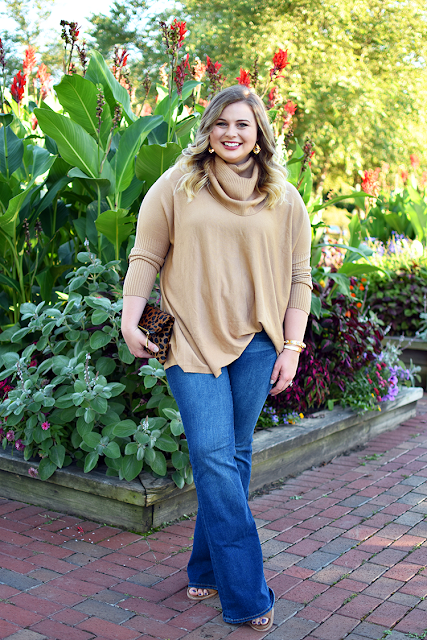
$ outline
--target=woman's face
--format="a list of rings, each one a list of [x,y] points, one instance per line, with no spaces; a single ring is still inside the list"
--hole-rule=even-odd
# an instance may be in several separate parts
[[[227,106],[222,112],[215,124],[209,138],[211,147],[214,149],[215,153],[227,163],[238,164],[242,164],[247,160],[257,141],[257,125],[252,108],[245,102],[236,102]]]

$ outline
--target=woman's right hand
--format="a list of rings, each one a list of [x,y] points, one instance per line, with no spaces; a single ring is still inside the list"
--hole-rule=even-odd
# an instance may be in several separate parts
[[[147,348],[155,353],[159,350],[157,346],[149,340],[147,344],[147,336],[138,328],[138,324],[147,302],[145,298],[134,296],[124,296],[123,301],[123,308],[121,324],[121,331],[127,345],[131,354],[139,358],[148,358],[153,357],[152,353],[147,352]]]
[[[122,334],[131,354],[139,358],[150,358],[154,356],[146,350],[147,348],[151,351],[156,353],[159,349],[154,343],[148,340],[148,345],[147,342],[147,336],[137,327],[122,327]]]

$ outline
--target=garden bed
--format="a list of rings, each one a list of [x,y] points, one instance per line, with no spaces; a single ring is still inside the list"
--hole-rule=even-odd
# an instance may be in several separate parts
[[[383,340],[383,344],[390,343],[396,345],[402,350],[401,359],[406,365],[409,365],[412,359],[413,364],[421,367],[419,374],[421,377],[421,381],[419,384],[425,391],[427,388],[427,341],[411,337],[402,339],[398,336],[386,336]]]
[[[186,486],[180,491],[169,478],[155,478],[144,472],[132,482],[125,482],[105,475],[103,469],[95,470],[87,474],[73,465],[57,471],[45,482],[29,477],[28,469],[37,463],[25,461],[20,453],[0,452],[0,496],[47,507],[54,510],[143,533],[153,527],[197,510],[197,499],[194,485]],[[364,443],[384,431],[392,429],[415,414],[417,401],[423,396],[421,388],[403,388],[396,399],[382,404],[382,411],[373,411],[360,416],[349,410],[336,407],[331,411],[319,412],[295,425],[277,427],[256,433],[254,439],[251,490],[257,489],[280,478],[297,474],[310,467],[328,461],[347,450]]]

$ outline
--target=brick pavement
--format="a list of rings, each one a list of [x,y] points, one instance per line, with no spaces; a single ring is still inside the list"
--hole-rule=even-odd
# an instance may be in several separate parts
[[[307,471],[251,501],[264,551],[266,577],[276,594],[275,625],[265,637],[271,640],[400,640],[427,636],[427,397],[418,404],[418,416],[371,441],[364,450],[338,457],[328,464]],[[264,637],[248,627],[224,624],[218,597],[196,604],[185,597],[187,579],[185,569],[192,542],[194,519],[182,520],[146,537],[10,500],[0,499],[0,640],[41,640],[48,638],[63,640],[223,640],[247,640]]]

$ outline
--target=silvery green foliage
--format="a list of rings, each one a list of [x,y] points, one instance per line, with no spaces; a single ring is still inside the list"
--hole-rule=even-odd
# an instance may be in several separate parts
[[[6,381],[10,389],[0,404],[3,434],[3,447],[16,445],[17,441],[24,444],[24,459],[41,458],[38,469],[40,479],[45,480],[58,468],[69,465],[74,460],[88,472],[100,464],[107,465],[107,474],[131,481],[144,469],[163,477],[170,471],[177,486],[193,482],[187,443],[177,406],[166,381],[163,367],[154,358],[141,368],[129,351],[120,333],[122,302],[116,260],[103,265],[91,252],[78,253],[81,267],[67,275],[69,282],[63,301],[54,305],[25,303],[21,307],[21,323],[9,328],[0,335],[0,381]]]

